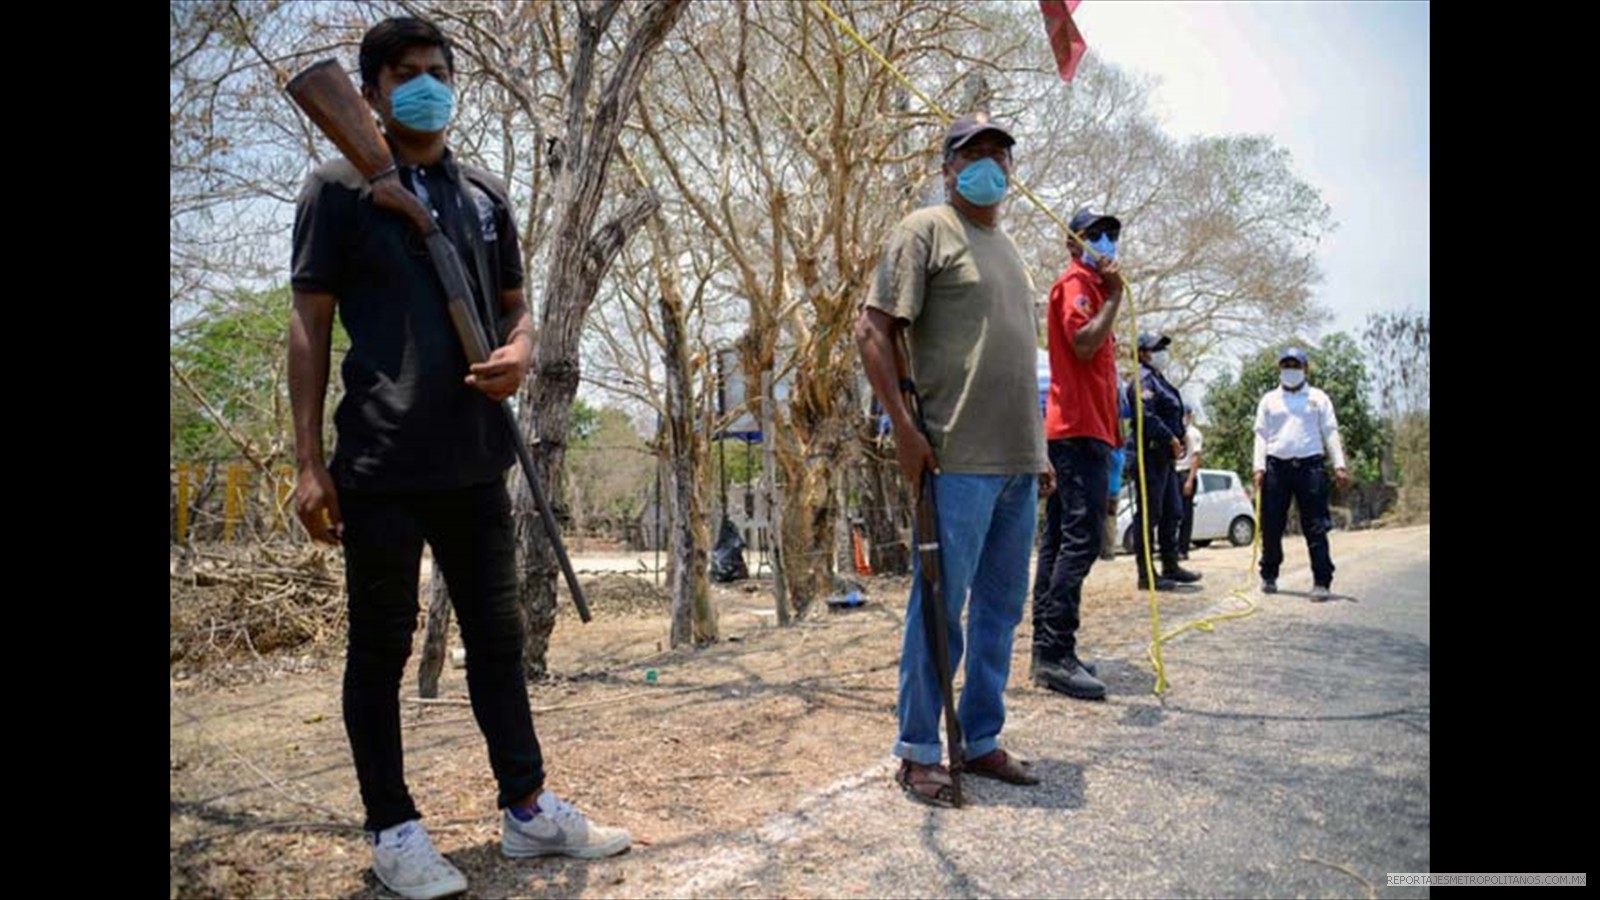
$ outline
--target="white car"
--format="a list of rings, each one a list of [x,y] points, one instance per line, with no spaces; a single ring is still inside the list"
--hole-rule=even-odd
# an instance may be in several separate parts
[[[1202,468],[1198,471],[1195,497],[1194,520],[1191,539],[1196,546],[1205,547],[1213,541],[1225,538],[1235,546],[1247,546],[1254,540],[1256,525],[1252,498],[1245,489],[1238,475],[1232,471]],[[1136,479],[1125,478],[1123,491],[1119,503],[1117,524],[1123,551],[1133,553],[1132,491],[1136,489]]]

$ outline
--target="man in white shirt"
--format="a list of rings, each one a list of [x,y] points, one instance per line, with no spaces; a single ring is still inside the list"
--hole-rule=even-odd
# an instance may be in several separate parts
[[[1200,431],[1195,425],[1193,408],[1186,408],[1184,415],[1185,432],[1184,445],[1185,453],[1177,462],[1175,468],[1180,480],[1183,514],[1179,529],[1177,546],[1180,560],[1187,560],[1192,540],[1195,500],[1199,485],[1198,473],[1202,461],[1203,437]]]
[[[1312,567],[1314,586],[1309,599],[1315,602],[1328,601],[1334,569],[1327,536],[1331,526],[1328,478],[1324,467],[1325,455],[1330,458],[1341,489],[1350,482],[1335,412],[1327,393],[1306,384],[1307,356],[1303,350],[1291,346],[1279,356],[1280,386],[1266,393],[1259,402],[1254,428],[1253,479],[1256,490],[1261,493],[1262,551],[1260,566],[1263,593],[1276,593],[1276,581],[1283,558],[1282,541],[1291,496],[1296,501]]]

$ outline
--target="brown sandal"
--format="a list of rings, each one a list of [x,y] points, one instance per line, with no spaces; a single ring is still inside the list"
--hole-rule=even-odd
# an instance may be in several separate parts
[[[902,760],[895,777],[896,781],[909,796],[928,805],[945,808],[955,808],[954,782],[945,766],[941,764],[925,765]]]
[[[1015,756],[1002,749],[998,748],[983,756],[966,762],[964,771],[974,775],[990,778],[1018,785],[1036,785],[1040,783],[1040,778],[1032,773],[1030,763],[1020,757]]]

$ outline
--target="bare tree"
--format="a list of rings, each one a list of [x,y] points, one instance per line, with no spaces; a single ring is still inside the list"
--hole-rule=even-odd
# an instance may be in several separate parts
[[[761,385],[764,375],[787,385],[788,403],[769,412],[775,427],[763,431],[776,450],[784,487],[779,556],[793,608],[800,615],[832,588],[837,482],[858,450],[857,428],[863,410],[856,385],[858,368],[849,337],[853,312],[863,299],[886,230],[916,202],[911,183],[925,179],[938,137],[934,114],[894,107],[895,80],[888,70],[861,53],[809,3],[741,4],[693,10],[695,39],[666,66],[641,109],[641,128],[669,181],[705,233],[726,252],[732,271],[728,287],[747,304],[747,326],[738,340],[747,385]],[[949,61],[954,34],[976,27],[953,7],[899,2],[843,5],[847,14],[896,65],[915,73]],[[900,167],[901,133],[912,131],[915,166]]]
[[[650,219],[650,234],[659,276],[660,316],[664,341],[663,354],[667,376],[666,435],[671,480],[672,522],[671,557],[675,564],[672,588],[671,645],[711,643],[717,636],[717,618],[711,602],[707,577],[707,530],[701,502],[702,475],[706,470],[704,441],[696,434],[688,327],[689,315],[675,268],[666,265],[670,256],[663,224],[658,216]]]
[[[1399,483],[1399,505],[1402,516],[1426,515],[1430,509],[1431,465],[1431,314],[1427,311],[1404,310],[1369,315],[1363,334],[1369,368],[1377,385],[1380,413],[1389,436],[1382,465],[1384,481]]]
[[[552,488],[560,484],[571,407],[580,379],[579,342],[586,316],[608,267],[627,240],[656,210],[660,201],[648,187],[633,194],[606,224],[596,227],[610,166],[625,121],[652,56],[684,11],[683,0],[652,0],[639,6],[627,20],[621,51],[596,94],[596,63],[603,40],[619,38],[609,33],[623,5],[621,0],[605,0],[597,5],[578,1],[566,95],[565,126],[548,161],[554,180],[548,271],[544,283],[533,375],[521,395],[528,441],[537,443],[536,461],[540,474]],[[516,518],[523,577],[518,590],[527,625],[524,665],[530,677],[544,676],[548,641],[554,625],[556,565],[553,548],[524,490],[518,492]]]
[[[705,518],[708,464],[707,437],[719,427],[709,419],[709,393],[696,389],[695,373],[710,355],[703,336],[707,293],[719,271],[711,254],[668,228],[665,208],[647,221],[648,259],[641,265],[627,249],[619,263],[609,304],[603,296],[589,324],[591,360],[600,360],[598,382],[603,389],[635,398],[657,414],[660,464],[667,477],[666,495],[669,502],[668,577],[672,601],[670,638],[672,647],[716,641],[718,625],[707,578],[709,536]],[[636,155],[622,154],[642,185],[646,176]],[[639,388],[655,384],[658,367],[663,390],[646,394]],[[693,291],[685,291],[685,274],[695,278]]]
[[[279,91],[284,74],[299,56],[327,52],[342,43],[338,29],[311,34],[305,9],[263,4],[197,2],[171,4],[169,11],[169,350],[175,452],[231,452],[267,476],[288,452],[286,399],[283,375],[283,329],[273,324],[287,297],[279,288],[288,246],[283,236],[307,157],[317,153],[317,143]],[[206,423],[226,446],[179,436],[180,423]]]

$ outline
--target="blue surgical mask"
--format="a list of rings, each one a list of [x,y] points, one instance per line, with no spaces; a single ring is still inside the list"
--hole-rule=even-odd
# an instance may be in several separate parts
[[[423,73],[395,88],[391,95],[391,112],[394,119],[408,128],[421,132],[430,133],[442,131],[449,123],[453,111],[454,97],[450,87],[430,74]]]
[[[1298,389],[1305,381],[1305,373],[1303,369],[1286,368],[1280,370],[1280,379],[1283,386],[1291,390]]]
[[[1112,260],[1116,259],[1117,243],[1107,235],[1102,235],[1097,239],[1088,242],[1088,246],[1093,250],[1094,254],[1086,252],[1082,257],[1084,264],[1092,268],[1098,268],[1101,259]]]
[[[958,194],[976,206],[985,207],[996,205],[1004,198],[1007,187],[1007,179],[1004,170],[991,158],[986,157],[968,165],[959,174],[957,184]]]

